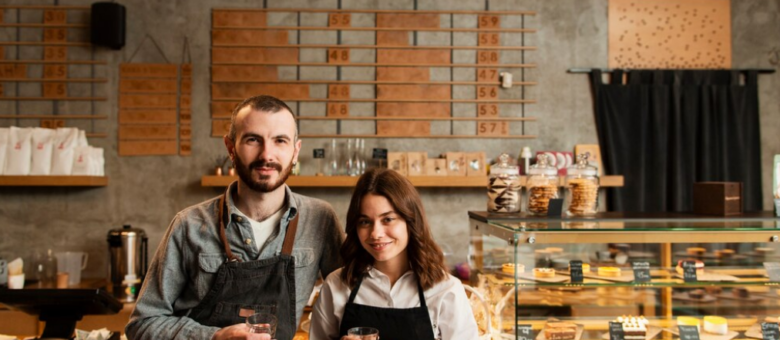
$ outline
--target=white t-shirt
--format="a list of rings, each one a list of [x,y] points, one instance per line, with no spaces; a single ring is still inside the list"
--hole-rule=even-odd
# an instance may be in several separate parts
[[[283,208],[262,221],[257,221],[248,217],[244,214],[240,210],[236,209],[238,215],[240,215],[250,223],[253,233],[255,246],[258,251],[266,242],[279,224],[286,209]]]
[[[478,338],[478,328],[464,289],[460,281],[449,274],[446,279],[424,292],[429,314],[436,339],[459,340],[472,340]],[[412,271],[405,272],[391,288],[389,277],[372,267],[364,279],[353,303],[384,308],[412,308],[420,306],[417,281]],[[340,278],[343,268],[335,271],[328,276],[324,283],[313,312],[310,331],[310,340],[339,339],[339,328],[351,290]]]

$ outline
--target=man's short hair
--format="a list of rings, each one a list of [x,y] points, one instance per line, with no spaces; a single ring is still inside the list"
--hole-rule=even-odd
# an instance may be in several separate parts
[[[248,98],[234,108],[231,117],[231,123],[228,135],[229,139],[235,142],[236,138],[236,130],[235,128],[237,113],[245,107],[250,106],[253,110],[272,113],[276,113],[284,109],[291,113],[291,115],[295,121],[295,115],[290,107],[281,100],[272,96],[264,95],[260,95]],[[296,141],[298,136],[297,125],[296,123],[295,139]]]

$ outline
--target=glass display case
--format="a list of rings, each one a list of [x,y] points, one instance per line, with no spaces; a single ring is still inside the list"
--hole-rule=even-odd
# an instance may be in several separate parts
[[[780,266],[780,220],[769,212],[743,215],[729,218],[679,214],[647,214],[601,213],[589,218],[558,218],[536,217],[524,214],[493,214],[485,212],[469,212],[471,236],[469,253],[471,272],[472,305],[483,339],[566,340],[610,340],[678,339],[681,327],[687,340],[691,329],[697,331],[700,340],[729,340],[735,338],[762,338],[761,323],[776,324],[780,315],[780,284],[769,279]]]

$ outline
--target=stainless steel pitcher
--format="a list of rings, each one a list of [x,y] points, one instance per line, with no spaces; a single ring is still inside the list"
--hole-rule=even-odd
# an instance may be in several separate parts
[[[123,228],[110,230],[107,238],[110,256],[109,263],[109,276],[111,283],[111,289],[114,296],[121,301],[126,302],[134,302],[140,290],[142,281],[146,274],[148,266],[148,239],[145,233],[142,229],[133,228],[129,225],[124,225]]]

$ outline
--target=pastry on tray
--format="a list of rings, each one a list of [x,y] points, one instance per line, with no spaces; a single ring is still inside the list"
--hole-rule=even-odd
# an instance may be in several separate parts
[[[612,277],[617,277],[621,276],[621,269],[617,267],[599,267],[597,272],[599,276]]]
[[[728,333],[728,328],[727,321],[725,318],[717,316],[705,316],[703,319],[704,332],[712,334],[720,335],[724,335]]]
[[[746,288],[740,287],[734,287],[736,288],[732,288],[731,292],[734,297],[741,298],[747,298],[751,297],[749,292]]]
[[[616,321],[622,324],[623,331],[625,340],[644,340],[647,335],[647,326],[649,325],[649,321],[643,316],[637,317],[632,316],[624,316],[618,317]]]
[[[508,274],[523,273],[525,270],[525,266],[521,264],[505,263],[502,266],[502,272]]]
[[[699,300],[704,299],[707,295],[705,290],[701,289],[695,289],[688,292],[688,296],[692,299],[696,299]]]
[[[723,249],[721,250],[716,250],[715,252],[715,256],[718,258],[729,258],[735,254],[734,250],[730,249]]]
[[[553,278],[555,275],[555,270],[551,268],[534,268],[533,272],[534,276],[534,277],[541,278]]]
[[[686,251],[687,254],[695,256],[701,256],[705,254],[706,252],[706,248],[700,247],[688,247]]]
[[[548,322],[545,326],[544,330],[545,338],[548,340],[574,340],[576,336],[577,329],[577,325],[571,322]]]

